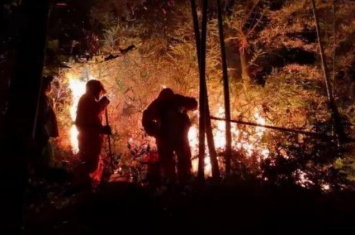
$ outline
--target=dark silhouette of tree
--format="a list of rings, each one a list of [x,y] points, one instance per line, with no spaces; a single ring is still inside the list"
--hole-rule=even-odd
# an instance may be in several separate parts
[[[46,36],[50,2],[49,0],[37,0],[39,1],[24,0],[21,4],[21,17],[20,26],[20,37],[17,45],[15,70],[10,86],[7,108],[4,119],[4,129],[1,135],[1,144],[0,148],[1,162],[0,176],[1,180],[1,208],[2,218],[1,234],[18,234],[22,221],[23,200],[25,195],[28,180],[27,163],[32,156],[30,154],[33,136],[33,131],[36,118],[36,110],[43,66]]]

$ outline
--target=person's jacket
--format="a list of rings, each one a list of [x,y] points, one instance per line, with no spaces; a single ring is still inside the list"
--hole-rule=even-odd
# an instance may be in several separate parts
[[[55,113],[53,109],[53,106],[51,102],[49,97],[43,95],[41,98],[39,106],[37,125],[37,140],[38,140],[44,143],[48,141],[50,137],[55,138],[59,136],[58,126],[57,122],[57,118]]]
[[[187,114],[187,111],[191,111],[196,109],[198,104],[195,98],[175,94],[173,98],[169,99],[160,99],[158,98],[153,101],[143,113],[142,124],[147,134],[152,136],[164,138],[165,137],[178,137],[186,134],[189,127],[191,123]]]
[[[75,122],[76,127],[77,127],[79,132],[92,135],[98,135],[102,133],[102,112],[104,111],[105,107],[99,102],[95,99],[95,97],[89,94],[84,94],[79,100],[77,110],[77,114]]]

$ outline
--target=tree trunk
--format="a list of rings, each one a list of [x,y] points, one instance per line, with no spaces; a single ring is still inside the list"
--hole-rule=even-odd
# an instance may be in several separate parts
[[[248,88],[248,87],[250,84],[250,76],[249,74],[247,61],[246,56],[244,49],[240,49],[239,51],[241,67],[241,77],[243,82],[244,88]]]
[[[317,10],[315,2],[315,0],[311,0],[314,19],[316,25],[316,29],[320,56],[322,69],[326,87],[328,101],[328,105],[331,112],[332,119],[334,132],[334,135],[338,144],[347,141],[347,137],[345,133],[340,114],[335,103],[332,91],[331,82],[329,77],[329,73],[327,69],[326,62],[326,58],[325,58],[323,46],[320,33],[320,29],[318,16],[316,10]]]
[[[232,139],[231,134],[231,125],[230,118],[231,120],[230,107],[229,85],[226,56],[225,49],[224,37],[223,26],[223,21],[221,7],[221,1],[217,0],[218,8],[218,18],[219,32],[221,51],[222,62],[223,74],[224,99],[225,110],[225,114],[226,140],[226,148],[225,152],[226,166],[226,174],[228,175],[230,174],[231,166],[231,143]]]
[[[199,153],[198,174],[198,178],[203,181],[204,178],[204,170],[205,148],[205,141],[206,119],[206,88],[205,90],[206,83],[206,79],[205,75],[206,69],[206,47],[207,25],[207,8],[208,0],[203,0],[202,19],[202,25],[200,45],[200,53],[198,56],[199,60],[200,76],[200,102],[199,107],[200,105],[199,130]]]
[[[30,157],[29,155],[30,145],[33,135],[33,130],[35,121],[39,91],[43,67],[49,7],[50,3],[49,0],[22,0],[22,17],[20,38],[16,54],[15,74],[11,81],[9,92],[7,111],[4,118],[4,128],[1,138],[0,156],[1,156],[0,170],[1,174],[1,204],[2,221],[5,226],[1,226],[1,234],[20,234],[19,230],[22,223],[22,219],[23,201],[28,180],[27,165],[27,161]]]
[[[213,135],[211,122],[210,115],[210,111],[208,105],[208,97],[206,94],[206,128],[207,142],[209,150],[211,164],[212,170],[212,177],[215,179],[219,179],[220,175],[220,174],[217,157],[217,153],[215,147]],[[207,95],[207,89],[205,86],[206,92]]]
[[[199,145],[199,164],[198,177],[203,180],[204,176],[204,170],[205,148],[205,134],[207,137],[207,141],[209,150],[212,169],[212,176],[216,179],[220,177],[217,157],[217,153],[215,149],[210,117],[210,111],[208,106],[208,102],[207,87],[205,77],[205,56],[206,40],[207,20],[206,13],[204,16],[202,24],[202,36],[200,37],[195,1],[191,0],[192,13],[193,17],[196,45],[197,51],[198,65],[200,73],[200,114]],[[207,10],[207,1],[203,3],[204,11],[205,14]],[[201,92],[204,93],[204,97],[201,97]],[[201,126],[201,121],[203,121],[203,126]],[[202,128],[204,129],[202,133]]]

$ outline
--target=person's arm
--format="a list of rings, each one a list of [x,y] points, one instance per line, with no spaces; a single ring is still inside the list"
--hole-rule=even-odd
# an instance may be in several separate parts
[[[184,109],[184,110],[188,111],[192,111],[197,109],[198,105],[198,103],[196,99],[192,97],[183,96],[183,95],[176,94],[176,97],[178,105]]]
[[[101,112],[100,113],[105,110],[110,103],[110,100],[105,96],[101,98],[98,103],[99,103],[99,111],[97,112]]]

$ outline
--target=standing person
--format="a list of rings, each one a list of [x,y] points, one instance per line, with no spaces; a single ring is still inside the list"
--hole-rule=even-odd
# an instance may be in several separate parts
[[[185,181],[191,177],[191,152],[188,139],[188,132],[191,125],[187,112],[197,109],[198,104],[196,98],[189,97],[174,93],[171,88],[165,88],[160,93],[156,99],[143,111],[142,124],[148,135],[155,137],[158,150],[160,164],[165,177],[172,179],[178,178],[181,181]],[[177,176],[175,169],[174,152],[177,157]]]
[[[79,133],[78,137],[79,147],[79,157],[82,162],[83,170],[82,168],[80,179],[84,187],[92,187],[94,183],[91,175],[97,170],[100,158],[104,134],[111,134],[111,127],[102,125],[102,116],[104,111],[110,102],[106,96],[101,97],[106,92],[101,82],[97,80],[89,80],[86,85],[86,92],[79,100],[77,110],[77,114],[75,123]]]
[[[50,138],[55,138],[59,136],[57,121],[56,115],[53,108],[53,103],[50,97],[52,90],[52,82],[54,78],[53,76],[47,76],[42,78],[42,82],[41,93],[39,101],[38,111],[37,118],[37,122],[35,140],[35,153],[33,157],[33,165],[36,175],[40,177],[46,177],[49,172],[51,157],[51,146],[49,142]]]

